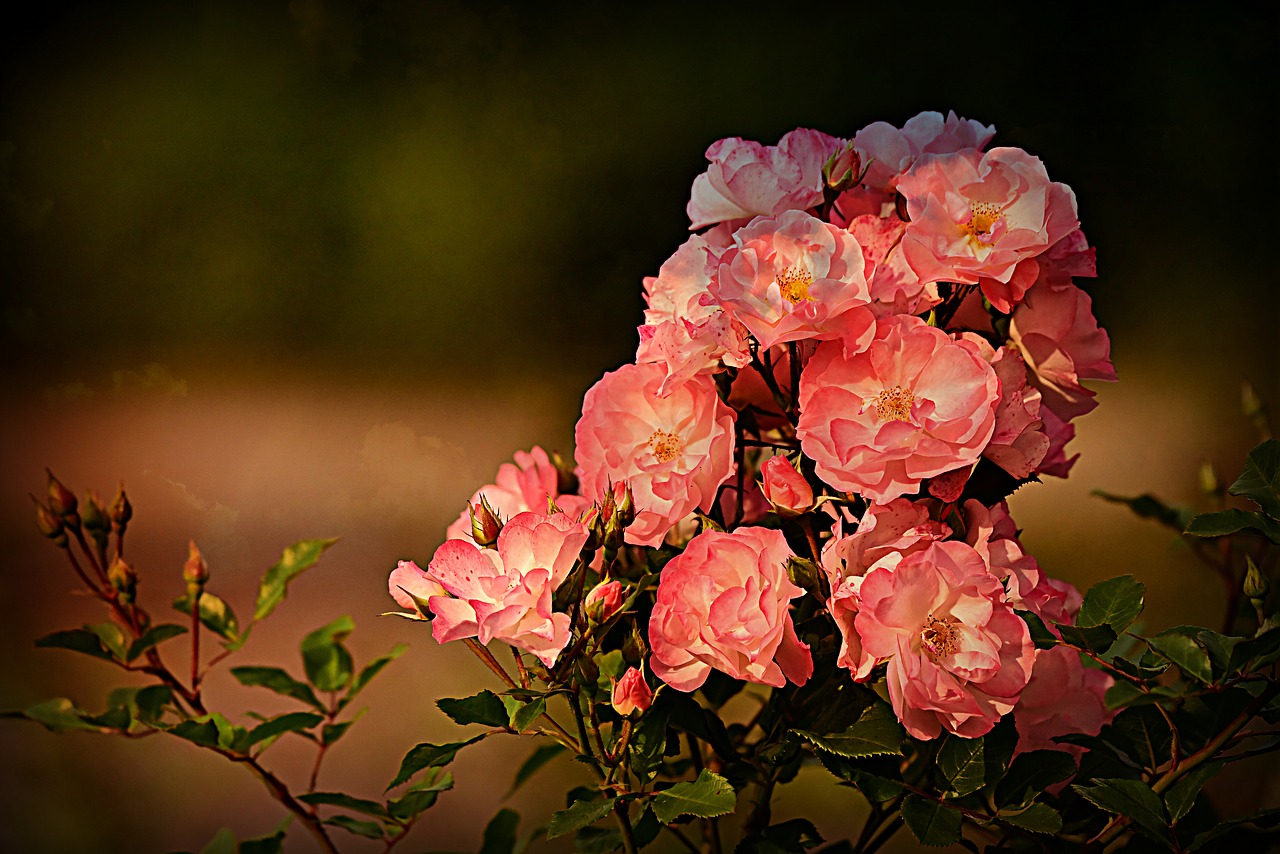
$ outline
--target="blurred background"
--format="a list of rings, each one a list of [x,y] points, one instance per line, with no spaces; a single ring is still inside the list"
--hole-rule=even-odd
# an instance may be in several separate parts
[[[358,623],[349,645],[362,662],[405,640],[412,646],[363,696],[371,711],[328,758],[319,785],[376,798],[410,746],[459,736],[433,701],[490,687],[490,675],[462,649],[435,646],[426,627],[387,617],[386,575],[400,557],[426,562],[466,500],[516,450],[539,444],[568,454],[583,392],[602,374],[633,358],[642,284],[686,237],[685,201],[711,141],[735,135],[771,143],[797,125],[847,137],[875,119],[899,124],[923,109],[956,112],[997,126],[996,144],[1023,146],[1077,192],[1083,229],[1098,248],[1099,279],[1084,283],[1111,338],[1120,383],[1098,389],[1101,407],[1077,423],[1079,460],[1070,479],[1026,488],[1011,499],[1027,545],[1048,570],[1083,587],[1102,577],[1133,572],[1148,586],[1147,628],[1220,621],[1223,590],[1170,534],[1090,495],[1094,488],[1195,506],[1202,460],[1231,482],[1257,436],[1239,412],[1242,380],[1280,404],[1274,211],[1277,12],[1271,3],[1158,3],[1133,20],[1063,8],[958,12],[858,3],[836,8],[747,3],[647,7],[335,0],[88,4],[51,0],[0,25],[0,358],[6,409],[0,423],[0,710],[63,695],[94,711],[126,676],[73,652],[33,649],[34,637],[103,618],[34,527],[28,492],[43,495],[46,464],[76,492],[95,487],[108,501],[123,480],[136,510],[128,553],[142,576],[140,596],[159,620],[180,591],[187,537],[195,537],[212,567],[211,588],[247,614],[261,574],[295,539],[343,537],[230,664],[271,664],[302,673],[296,645],[302,634],[347,613]],[[197,850],[224,825],[245,837],[270,832],[282,814],[243,770],[172,738],[127,741],[0,723],[0,851],[20,852]],[[453,767],[459,780],[404,848],[476,850],[486,820],[504,803],[532,830],[563,804],[558,780],[501,799],[530,744],[510,738],[472,747]],[[781,795],[777,817],[812,813],[831,839],[850,832],[853,796],[817,769]],[[216,704],[274,714],[289,705],[217,674],[206,685]],[[1248,787],[1235,786],[1233,811],[1280,803],[1280,780],[1258,767]],[[271,751],[286,778],[305,776],[312,755],[287,739]],[[311,850],[296,830],[289,851]]]

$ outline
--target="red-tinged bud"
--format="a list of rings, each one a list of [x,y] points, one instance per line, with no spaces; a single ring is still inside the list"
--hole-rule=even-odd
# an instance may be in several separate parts
[[[601,511],[598,504],[593,504],[591,508],[586,511],[580,520],[589,533],[588,539],[583,548],[588,551],[594,551],[600,548],[603,543],[604,533],[604,527],[601,518]]]
[[[628,527],[634,520],[636,513],[633,495],[629,483],[624,481],[620,484],[615,484],[613,488],[617,523],[622,528]]]
[[[121,484],[117,495],[112,504],[110,510],[112,525],[117,534],[123,535],[133,514],[133,509]]]
[[[600,583],[589,592],[584,602],[584,608],[589,621],[592,625],[599,625],[605,623],[620,610],[624,602],[622,587],[620,582],[615,580]]]
[[[811,486],[795,467],[784,456],[773,456],[767,460],[761,468],[762,482],[761,486],[763,494],[780,516],[789,517],[797,516],[809,511],[814,505],[814,494]]]
[[[120,600],[128,604],[132,603],[136,596],[137,574],[130,566],[121,559],[117,557],[109,567],[107,573],[108,579],[119,595]]]
[[[632,667],[614,684],[611,696],[611,704],[619,715],[626,717],[636,713],[643,714],[651,705],[653,698],[653,692],[644,677],[643,666],[639,669]]]
[[[39,502],[35,497],[31,496],[33,502],[36,506],[36,519],[37,525],[42,534],[53,541],[60,547],[66,547],[67,539],[61,518],[47,507]]]
[[[50,469],[46,468],[48,483],[49,507],[56,513],[65,517],[75,514],[77,507],[77,500],[74,494],[68,489],[55,477]]]
[[[864,173],[860,157],[850,141],[844,147],[833,154],[826,162],[823,169],[823,175],[826,186],[838,191],[850,188],[858,183]]]
[[[183,569],[183,576],[190,592],[196,592],[203,588],[209,578],[209,570],[206,562],[194,541],[189,540],[189,555]]]
[[[491,547],[495,545],[504,523],[482,494],[476,504],[469,506],[468,511],[470,516],[472,537],[478,546],[485,547]]]
[[[577,494],[579,487],[579,481],[571,463],[563,459],[558,452],[552,452],[549,456],[557,472],[557,488],[558,494]]]

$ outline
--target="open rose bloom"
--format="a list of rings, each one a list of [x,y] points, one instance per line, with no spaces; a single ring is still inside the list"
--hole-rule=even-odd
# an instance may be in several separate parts
[[[387,583],[404,616],[428,620],[438,642],[467,638],[495,675],[513,660],[477,648],[505,643],[517,650],[503,702],[510,712],[529,696],[564,696],[581,716],[571,727],[538,731],[598,764],[618,802],[639,806],[677,780],[655,780],[678,768],[751,775],[791,773],[812,754],[869,738],[885,759],[849,755],[849,782],[966,752],[960,741],[991,736],[1018,755],[1068,750],[1054,738],[1106,734],[1108,675],[1084,665],[1072,638],[1106,636],[1093,625],[1076,626],[1088,600],[1025,549],[1006,498],[1047,476],[1066,477],[1076,458],[1067,451],[1080,419],[1098,404],[1089,382],[1114,379],[1109,342],[1080,283],[1096,275],[1095,254],[1081,230],[1074,195],[1032,153],[992,144],[995,128],[957,115],[928,112],[897,126],[879,121],[843,138],[799,128],[770,146],[733,137],[711,144],[686,206],[693,234],[642,282],[646,310],[634,342],[635,361],[607,372],[586,391],[574,430],[573,467],[536,446],[500,468],[493,483],[480,487],[425,569],[402,560]],[[949,791],[929,807],[983,812],[999,787],[988,784],[980,794]],[[1020,801],[988,816],[989,827],[1052,822]],[[927,767],[898,781],[926,787],[949,775]],[[884,811],[910,822],[913,793]],[[656,750],[678,742],[689,758]],[[632,775],[654,788],[628,790]]]

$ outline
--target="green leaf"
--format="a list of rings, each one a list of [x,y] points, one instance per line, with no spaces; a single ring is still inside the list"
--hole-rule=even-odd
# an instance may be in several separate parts
[[[641,780],[646,782],[652,779],[661,765],[667,741],[669,716],[671,707],[668,702],[671,695],[670,690],[659,693],[653,704],[634,729],[629,747],[629,765],[633,773]]]
[[[160,685],[154,685],[141,688],[134,697],[137,719],[141,722],[148,725],[158,725],[165,706],[172,701],[172,690],[166,686]]]
[[[909,793],[901,804],[901,815],[905,823],[921,844],[932,847],[952,845],[961,839],[962,816],[959,812],[941,804]]]
[[[68,698],[55,698],[30,706],[18,714],[39,723],[52,732],[61,732],[77,730],[102,731],[102,727],[86,721],[87,713],[77,708]]]
[[[711,818],[732,812],[736,805],[736,796],[733,788],[726,779],[704,768],[696,781],[678,783],[656,795],[652,803],[653,812],[660,823],[669,824],[681,815],[691,815],[702,818]]]
[[[975,792],[985,784],[985,773],[984,746],[982,738],[961,738],[954,735],[949,735],[939,751],[936,761],[939,769],[951,784],[951,791],[961,796]]]
[[[443,767],[452,762],[458,751],[487,737],[488,733],[482,733],[468,740],[440,745],[425,743],[418,744],[408,752],[402,761],[399,771],[391,783],[387,786],[387,790],[401,784],[423,769],[430,768]]]
[[[318,806],[322,805],[339,807],[379,818],[388,818],[388,813],[385,807],[380,803],[370,800],[358,798],[343,793],[331,792],[313,792],[297,796],[299,801]]]
[[[519,814],[509,809],[504,808],[498,811],[485,828],[480,854],[514,854],[517,838],[517,830],[519,823]]]
[[[1214,827],[1197,835],[1186,850],[1190,852],[1199,850],[1212,841],[1232,831],[1241,824],[1252,824],[1266,830],[1273,830],[1280,821],[1280,809],[1271,808],[1243,817],[1221,821]]]
[[[321,730],[320,744],[327,747],[332,745],[345,735],[348,730],[363,714],[365,710],[362,709],[353,719],[345,721],[324,725]]]
[[[1203,629],[1198,633],[1197,638],[1209,655],[1216,681],[1220,680],[1227,674],[1234,647],[1244,639],[1237,637],[1229,637],[1208,629]]]
[[[1100,490],[1093,490],[1092,494],[1110,502],[1124,504],[1139,517],[1151,519],[1181,533],[1186,526],[1191,514],[1186,509],[1170,507],[1153,496],[1146,494],[1135,497],[1126,497],[1114,495]]]
[[[1061,816],[1058,812],[1048,805],[1039,802],[1033,803],[1021,812],[1012,815],[1001,813],[998,817],[1001,821],[1019,828],[1038,833],[1055,834],[1061,831],[1063,824]]]
[[[538,720],[546,710],[546,697],[538,697],[520,706],[510,715],[510,726],[518,732],[524,732]]]
[[[346,707],[362,689],[390,663],[400,657],[408,649],[408,645],[403,643],[396,645],[385,655],[374,660],[363,668],[353,682],[349,690],[337,705],[339,711]]]
[[[453,775],[440,768],[432,768],[424,775],[423,780],[409,788],[401,798],[389,801],[387,805],[390,815],[394,818],[404,821],[411,819],[435,804],[440,793],[452,789],[454,784]]]
[[[286,596],[289,583],[300,574],[313,566],[324,551],[337,542],[337,538],[304,540],[294,544],[285,549],[280,560],[267,571],[262,580],[257,599],[254,616],[255,622],[266,618]]]
[[[1145,768],[1154,769],[1170,759],[1172,733],[1164,716],[1152,703],[1124,708],[1114,719],[1109,730],[1103,734],[1104,740],[1133,759]]]
[[[1158,654],[1179,668],[1185,676],[1206,684],[1212,684],[1212,669],[1208,653],[1198,639],[1201,628],[1192,626],[1179,626],[1164,631],[1154,637],[1146,639],[1149,646]]]
[[[338,815],[324,821],[323,824],[335,826],[356,835],[381,841],[384,837],[382,826],[376,822],[358,820],[346,815]]]
[[[617,828],[588,826],[580,829],[574,837],[574,851],[578,854],[610,854],[623,848],[622,836]]]
[[[129,646],[129,641],[120,625],[114,622],[103,623],[86,625],[84,628],[96,634],[102,642],[103,646],[118,660],[124,660]]]
[[[567,809],[555,812],[551,818],[547,834],[548,840],[573,832],[596,822],[612,813],[617,798],[610,798],[602,801],[590,801],[580,800],[575,802]]]
[[[173,735],[204,747],[218,747],[219,730],[214,721],[205,718],[183,721],[170,728],[168,732]]]
[[[229,647],[238,648],[240,637],[239,624],[232,608],[218,596],[208,592],[201,592],[199,602],[199,619],[203,625],[226,640]],[[190,595],[184,595],[173,601],[173,609],[185,615],[191,615],[192,607]]]
[[[507,798],[513,793],[537,771],[549,761],[561,753],[565,752],[565,748],[557,742],[548,742],[538,746],[518,769],[512,784],[506,795]]]
[[[230,828],[223,828],[218,831],[210,842],[201,850],[201,854],[238,854],[238,848],[236,836]]]
[[[343,616],[307,635],[301,643],[301,650],[308,681],[321,691],[337,691],[346,688],[352,680],[353,661],[351,655],[341,643],[354,631],[354,622],[350,616]]]
[[[457,724],[463,725],[477,723],[492,727],[506,727],[510,719],[507,711],[501,699],[491,691],[486,689],[473,696],[462,698],[443,698],[437,701],[436,705]]]
[[[1198,515],[1192,519],[1185,530],[1186,534],[1202,537],[1216,537],[1230,535],[1246,529],[1257,530],[1274,543],[1280,544],[1280,523],[1260,512],[1231,508],[1226,510]]]
[[[1166,839],[1167,816],[1163,802],[1147,785],[1139,781],[1115,778],[1094,780],[1095,785],[1072,784],[1072,788],[1088,801],[1103,810],[1129,818],[1159,839]]]
[[[38,648],[58,648],[72,650],[110,661],[116,660],[97,634],[86,629],[74,629],[55,632],[37,639],[34,644]]]
[[[1041,618],[1032,612],[1015,610],[1015,613],[1027,623],[1030,636],[1038,649],[1048,649],[1058,644],[1058,639],[1047,627]]]
[[[322,715],[306,712],[294,712],[280,715],[260,724],[249,731],[245,745],[246,749],[267,739],[274,738],[285,733],[306,730],[318,724],[324,719]]]
[[[230,672],[242,685],[264,687],[277,693],[303,702],[323,712],[327,710],[317,698],[310,686],[291,677],[286,671],[275,667],[244,666],[231,668]]]
[[[1227,668],[1228,675],[1240,672],[1248,673],[1262,666],[1264,660],[1280,651],[1280,629],[1273,629],[1254,638],[1241,641],[1233,647]]]
[[[1165,802],[1171,821],[1177,823],[1190,811],[1201,789],[1207,781],[1218,774],[1225,767],[1222,761],[1214,761],[1200,766],[1181,779],[1165,793]]]
[[[183,626],[175,624],[161,624],[149,628],[142,636],[138,638],[129,646],[126,657],[126,661],[132,661],[149,649],[171,638],[187,633],[188,629]]]
[[[1064,642],[1071,646],[1101,654],[1106,652],[1115,643],[1117,636],[1114,630],[1109,626],[1104,625],[1100,626],[1082,627],[1072,625],[1056,624]]]
[[[1242,473],[1228,489],[1229,494],[1248,498],[1260,507],[1274,520],[1280,520],[1280,440],[1268,439],[1257,446],[1249,453]]]
[[[273,833],[240,841],[238,848],[238,854],[281,854],[287,830],[293,817],[288,814],[280,823]]]
[[[792,730],[795,734],[809,741],[817,748],[845,757],[855,757],[888,754],[900,754],[905,732],[888,705],[878,701],[865,709],[857,722],[844,732],[828,735],[821,735],[802,730]]]
[[[1118,634],[1124,631],[1143,610],[1145,587],[1130,574],[1105,580],[1090,587],[1086,593],[1075,621],[1076,627],[1085,628],[1107,625]]]
[[[734,854],[792,854],[792,852],[802,852],[821,844],[824,839],[810,820],[796,818],[767,827],[761,831],[745,838],[735,849]]]
[[[1016,809],[1030,803],[1034,798],[1053,784],[1071,777],[1077,770],[1075,759],[1069,754],[1062,751],[1044,749],[1021,754],[1014,759],[1007,772],[996,786],[995,799],[1001,809],[1009,808]]]

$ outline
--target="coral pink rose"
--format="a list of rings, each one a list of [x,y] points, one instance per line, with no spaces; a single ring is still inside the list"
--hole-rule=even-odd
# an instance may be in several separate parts
[[[936,283],[925,283],[907,264],[899,245],[907,224],[895,217],[881,217],[871,214],[854,217],[847,227],[861,245],[867,264],[872,311],[878,317],[894,314],[920,314],[941,303]]]
[[[1008,345],[995,349],[981,336],[971,333],[963,333],[957,339],[990,363],[1000,382],[1000,400],[996,410],[996,427],[983,456],[995,463],[1016,479],[1028,479],[1041,463],[1050,447],[1050,440],[1042,428],[1040,391],[1027,385],[1027,368],[1019,350]]]
[[[1017,148],[996,148],[984,155],[971,151],[921,157],[899,181],[898,190],[905,197],[910,221],[901,243],[907,262],[923,281],[979,284],[988,300],[1000,311],[1008,313],[1039,275],[1035,257],[1079,227],[1074,195],[1066,185],[1051,182],[1040,160]]]
[[[627,481],[633,493],[636,516],[624,535],[626,543],[656,547],[675,524],[696,509],[707,511],[715,501],[717,489],[734,474],[734,412],[719,399],[712,379],[700,375],[667,388],[665,395],[659,394],[667,377],[663,367],[655,364],[627,365],[606,375],[585,394],[582,417],[574,428],[582,495],[601,497],[613,482]]]
[[[632,667],[614,684],[611,694],[611,705],[618,714],[625,717],[637,712],[644,713],[652,703],[653,692],[645,680],[642,670]]]
[[[624,603],[624,598],[621,584],[617,579],[597,584],[586,596],[583,605],[585,612],[592,623],[599,624],[606,622],[618,612]]]
[[[767,459],[761,468],[762,481],[761,486],[764,497],[780,514],[790,516],[800,515],[813,507],[814,495],[811,486],[791,462],[782,456],[774,456]]]
[[[448,540],[438,548],[426,571],[427,577],[452,595],[436,595],[427,600],[434,615],[432,627],[435,640],[440,643],[475,636],[483,644],[495,638],[532,653],[550,667],[570,639],[569,615],[552,611],[552,594],[570,573],[588,536],[587,528],[560,513],[548,516],[528,512],[518,514],[507,522],[499,536],[496,548],[482,549],[463,539]]]
[[[814,669],[809,649],[797,637],[789,610],[789,602],[805,593],[788,579],[785,566],[793,554],[780,530],[744,526],[732,532],[705,531],[692,539],[683,552],[664,565],[649,625],[652,670],[658,678],[678,690],[689,692],[701,687],[713,667],[737,679],[779,687],[787,681],[804,685]]]
[[[720,140],[707,149],[706,156],[710,163],[707,171],[695,179],[687,209],[693,231],[723,221],[778,214],[786,210],[804,210],[819,204],[823,197],[823,168],[828,159],[844,146],[842,141],[814,130],[798,129],[785,134],[776,146],[764,146],[757,142],[733,138]]]
[[[1043,394],[1043,405],[1066,422],[1096,408],[1095,393],[1080,385],[1082,380],[1116,381],[1115,371],[1110,359],[1110,343],[1106,332],[1100,328],[1092,312],[1092,301],[1085,292],[1071,283],[1055,287],[1039,284],[1027,293],[1025,302],[1014,311],[1009,330],[1010,339],[1018,347],[1034,374],[1033,380]]]
[[[1078,652],[1068,647],[1057,646],[1037,651],[1032,675],[1013,713],[1018,736],[1015,754],[1044,749],[1071,753],[1078,761],[1084,750],[1083,746],[1054,742],[1053,737],[1071,734],[1096,735],[1115,715],[1106,707],[1105,694],[1114,683],[1114,679],[1100,670],[1084,667]]]
[[[415,599],[425,602],[432,596],[444,595],[444,589],[434,581],[413,561],[400,560],[396,568],[389,574],[388,585],[390,594],[399,605],[413,613],[405,615],[424,617]]]
[[[504,463],[499,467],[494,483],[482,487],[472,495],[468,505],[475,507],[483,496],[502,521],[522,512],[530,511],[547,516],[550,499],[554,500],[561,510],[576,517],[589,506],[589,502],[574,495],[561,495],[559,491],[560,474],[545,450],[535,445],[529,452],[517,451],[514,455],[514,463]],[[472,529],[469,512],[465,511],[448,527],[445,538],[472,540]]]
[[[764,350],[778,343],[814,338],[825,340],[841,337],[851,350],[861,349],[869,338],[873,319],[868,308],[870,297],[861,247],[851,233],[800,211],[787,211],[775,217],[758,217],[734,234],[734,245],[724,252],[709,292],[718,304],[750,331]]]
[[[854,623],[866,654],[887,663],[887,684],[893,708],[908,732],[918,739],[933,739],[944,730],[969,739],[985,735],[1002,716],[1013,709],[1031,674],[1035,650],[1025,623],[1005,601],[1003,588],[974,548],[949,540],[905,556],[894,568],[876,567],[861,581],[860,607]]]
[[[1050,442],[1049,448],[1036,473],[1066,478],[1078,457],[1078,453],[1068,458],[1064,447],[1075,437],[1075,426],[1060,418],[1049,407],[1043,407],[1041,413],[1045,432]]]
[[[864,181],[867,186],[879,189],[893,189],[900,174],[908,169],[916,159],[925,154],[948,154],[968,149],[981,150],[995,134],[994,126],[984,125],[977,121],[960,118],[951,110],[945,119],[941,113],[928,111],[909,119],[901,130],[885,122],[875,122],[859,131],[852,140],[852,146],[869,166]]]
[[[858,591],[865,574],[876,566],[892,567],[905,556],[949,535],[950,529],[941,523],[932,521],[925,506],[900,498],[885,505],[871,505],[852,534],[842,536],[839,521],[834,535],[822,550],[821,565],[828,578],[831,594],[827,606],[841,633],[842,645],[837,664],[849,670],[855,679],[865,679],[877,661],[865,653],[854,624],[858,608]]]
[[[917,490],[924,479],[976,462],[994,431],[1000,384],[990,365],[941,331],[914,317],[896,316],[877,320],[875,338],[866,351],[848,357],[833,344],[822,344],[802,372],[800,394],[801,411],[796,430],[803,452],[815,462],[818,475],[836,489],[857,492],[880,504]]]

